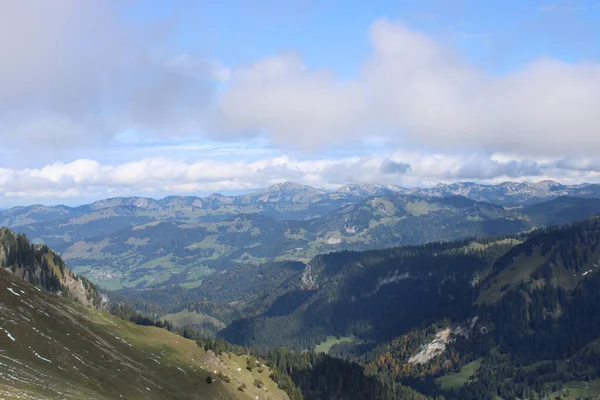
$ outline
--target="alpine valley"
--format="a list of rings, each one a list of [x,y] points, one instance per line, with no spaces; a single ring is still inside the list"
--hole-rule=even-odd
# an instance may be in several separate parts
[[[538,183],[506,183],[494,186],[465,183],[410,189],[391,186],[349,185],[330,191],[289,183],[278,184],[255,193],[231,196],[108,199],[78,207],[52,206],[19,207],[0,212],[4,227],[0,232],[0,398],[116,398],[345,399],[600,399],[600,185],[567,186],[545,180]]]
[[[600,210],[600,185],[566,186],[544,180],[538,183],[506,183],[495,186],[461,183],[442,185],[429,189],[368,185],[349,185],[330,191],[289,183],[278,184],[257,192],[231,197],[215,194],[205,198],[172,196],[159,200],[144,198],[113,198],[73,208],[62,206],[34,206],[14,208],[0,212],[0,224],[25,234],[35,243],[44,243],[59,253],[75,272],[86,276],[101,287],[113,290],[126,288],[197,287],[209,276],[242,265],[257,265],[274,260],[297,260],[305,262],[318,254],[341,250],[362,250],[463,238],[524,232],[538,227],[572,222]]]

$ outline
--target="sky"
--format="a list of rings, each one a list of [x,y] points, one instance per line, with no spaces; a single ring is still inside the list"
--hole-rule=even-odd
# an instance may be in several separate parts
[[[286,180],[331,189],[350,183],[369,183],[410,187],[464,181],[492,184],[508,181],[536,181],[551,179],[568,184],[600,182],[600,1],[390,1],[264,0],[260,1],[150,0],[4,0],[0,5],[0,208],[30,204],[81,204],[105,197],[228,194],[243,193]]]

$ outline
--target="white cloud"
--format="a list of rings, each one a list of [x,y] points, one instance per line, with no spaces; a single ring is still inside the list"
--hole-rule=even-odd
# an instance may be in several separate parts
[[[209,106],[215,83],[227,79],[227,69],[217,63],[185,54],[170,54],[162,45],[174,32],[168,17],[145,24],[133,24],[124,20],[122,13],[123,2],[118,0],[89,1],[69,0],[34,0],[30,1],[8,0],[0,4],[0,116],[2,146],[31,150],[36,147],[47,150],[80,146],[97,146],[109,143],[114,135],[124,130],[137,130],[145,135],[179,136],[192,133],[196,134],[204,127],[204,109]]]
[[[230,84],[219,98],[220,122],[230,135],[252,132],[267,132],[275,143],[288,146],[356,145],[370,136],[383,136],[400,143],[440,150],[467,149],[518,153],[531,155],[590,154],[600,145],[600,113],[596,112],[600,104],[600,63],[567,63],[551,58],[536,59],[522,68],[502,76],[491,75],[461,59],[460,55],[444,47],[425,35],[384,19],[373,23],[369,32],[374,53],[364,64],[361,75],[355,79],[343,81],[332,72],[306,68],[299,57],[287,54],[272,57],[233,70]]]
[[[229,84],[222,94],[218,105],[217,128],[233,137],[255,135],[267,132],[274,141],[294,147],[319,147],[340,139],[339,135],[346,135],[363,132],[366,127],[362,125],[366,120],[364,99],[361,94],[361,87],[356,82],[344,83],[337,80],[333,72],[310,70],[304,66],[299,56],[292,54],[284,54],[257,61],[251,65],[238,68],[233,71]]]
[[[0,5],[0,138],[5,166],[13,156],[14,168],[0,168],[0,194],[15,199],[86,198],[138,193],[157,195],[173,193],[204,194],[214,191],[236,191],[253,189],[288,180],[329,188],[351,182],[398,184],[410,186],[465,180],[484,181],[557,179],[569,183],[600,180],[600,158],[594,156],[600,144],[600,62],[567,63],[553,58],[541,58],[503,75],[493,75],[471,64],[457,52],[429,36],[385,19],[374,22],[367,32],[373,50],[356,77],[341,79],[333,70],[309,68],[300,55],[291,52],[265,57],[245,65],[227,66],[193,52],[170,53],[164,45],[177,21],[132,24],[123,20],[117,0],[89,2],[75,0],[35,1],[7,0]],[[347,154],[365,154],[369,148],[385,149],[372,156],[334,158],[331,149]],[[218,146],[202,142],[209,136],[220,140]],[[70,163],[46,162],[58,158],[76,159]],[[178,140],[185,135],[193,135],[197,141]],[[312,154],[311,150],[326,148],[325,152]],[[281,149],[289,155],[277,157]]]
[[[567,63],[551,58],[540,58],[503,76],[491,75],[464,60],[459,53],[424,34],[385,19],[375,21],[367,32],[373,50],[356,78],[341,79],[334,71],[307,67],[298,54],[286,53],[260,59],[247,65],[228,66],[186,51],[169,55],[162,43],[172,35],[176,21],[156,21],[152,24],[132,24],[123,20],[117,0],[90,2],[67,0],[26,2],[10,0],[0,5],[0,118],[3,146],[27,149],[34,145],[48,150],[73,146],[98,146],[111,141],[115,134],[128,130],[151,136],[175,137],[185,135],[214,136],[227,141],[267,136],[274,144],[291,150],[329,147],[357,148],[374,138],[391,141],[396,147],[409,146],[437,151],[466,151],[503,152],[540,156],[591,154],[599,146],[600,64],[596,62]]]
[[[144,195],[158,197],[170,194],[205,195],[217,191],[236,192],[265,187],[278,182],[292,181],[330,189],[349,183],[398,184],[404,186],[427,186],[442,182],[448,183],[461,180],[494,183],[510,180],[515,181],[553,179],[566,183],[600,182],[600,159],[533,161],[510,159],[498,160],[491,157],[441,154],[431,154],[416,152],[394,152],[365,157],[353,157],[338,159],[298,159],[287,156],[229,162],[212,159],[185,161],[163,157],[147,158],[119,164],[103,164],[95,160],[81,159],[68,163],[57,162],[38,169],[0,169],[0,204],[12,204],[14,198],[22,202],[40,199],[54,203],[59,200],[72,198],[85,199],[125,195]]]

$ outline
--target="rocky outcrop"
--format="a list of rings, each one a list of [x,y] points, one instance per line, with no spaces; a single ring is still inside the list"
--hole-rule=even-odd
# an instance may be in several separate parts
[[[455,342],[457,338],[461,336],[467,338],[468,338],[475,326],[478,320],[477,316],[471,319],[468,325],[460,325],[453,327],[448,327],[437,332],[432,341],[422,346],[419,352],[411,357],[408,361],[409,364],[425,364],[445,351],[448,344]]]
[[[301,278],[300,287],[301,290],[317,290],[319,287],[317,283],[316,284],[315,279],[312,273],[312,268],[310,264],[307,264],[305,268],[304,272]]]

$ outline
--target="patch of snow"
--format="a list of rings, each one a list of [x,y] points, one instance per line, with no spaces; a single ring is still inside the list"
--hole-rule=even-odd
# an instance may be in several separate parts
[[[40,359],[49,363],[52,363],[52,361],[40,355],[36,352],[32,350],[35,356]]]
[[[8,330],[4,329],[4,331],[9,338],[14,342],[17,340],[11,335],[11,334]],[[1,328],[0,328],[1,331],[3,329]]]
[[[342,239],[338,237],[331,237],[326,240],[327,245],[328,244],[329,244],[333,245],[342,243]]]
[[[83,364],[85,364],[85,362],[74,353],[72,353],[73,358],[74,357]]]
[[[20,296],[20,294],[16,292],[10,287],[6,288],[13,294],[17,296]]]
[[[409,272],[400,273],[396,270],[392,276],[389,276],[385,278],[380,278],[378,279],[378,283],[376,289],[370,294],[374,295],[373,294],[377,293],[382,286],[401,281],[410,278],[410,276]]]

